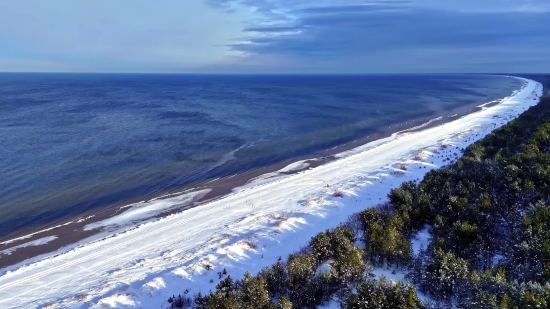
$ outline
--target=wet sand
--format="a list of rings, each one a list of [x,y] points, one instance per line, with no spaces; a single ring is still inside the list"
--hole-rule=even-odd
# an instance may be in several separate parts
[[[160,195],[135,198],[124,203],[89,212],[72,219],[54,223],[37,229],[23,231],[9,237],[12,241],[6,244],[6,239],[0,238],[5,243],[0,245],[0,251],[16,247],[31,241],[50,236],[59,237],[46,244],[19,248],[10,254],[0,254],[0,270],[19,263],[28,259],[53,252],[97,234],[102,231],[100,229],[90,230],[83,230],[86,225],[112,217],[130,209],[132,204],[155,199],[164,199],[177,195],[205,189],[210,189],[209,193],[187,205],[157,214],[154,219],[183,211],[210,201],[222,198],[237,188],[247,184],[251,180],[259,176],[275,172],[294,162],[304,160],[309,164],[306,168],[294,170],[290,172],[281,172],[280,175],[297,173],[303,170],[313,168],[336,159],[335,155],[395,134],[405,134],[432,128],[457,119],[468,114],[476,112],[491,106],[498,105],[501,101],[499,100],[476,106],[467,106],[448,111],[446,115],[431,119],[420,119],[401,123],[393,124],[367,136],[327,149],[320,151],[306,157],[292,159],[227,177],[190,184],[164,193]],[[32,233],[32,236],[24,237]]]

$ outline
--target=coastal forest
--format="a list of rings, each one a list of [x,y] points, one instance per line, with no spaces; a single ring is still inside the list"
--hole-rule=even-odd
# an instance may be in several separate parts
[[[421,181],[407,182],[389,192],[387,203],[361,211],[339,226],[316,235],[301,250],[254,274],[247,273],[243,278],[233,278],[222,271],[216,289],[207,294],[188,295],[185,291],[168,299],[170,308],[227,309],[240,308],[263,309],[317,308],[337,303],[343,309],[443,308],[494,309],[550,308],[550,96],[542,96],[539,104],[530,108],[517,118],[461,151],[462,155],[444,167],[428,172]],[[370,275],[373,268],[383,268],[406,273],[404,281],[397,282],[382,277],[376,278]],[[412,241],[422,230],[430,234],[428,244],[417,253],[412,251]],[[547,79],[544,86],[550,86]]]

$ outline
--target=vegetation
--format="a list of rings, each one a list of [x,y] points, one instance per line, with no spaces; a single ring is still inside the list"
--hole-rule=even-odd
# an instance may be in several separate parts
[[[550,308],[550,98],[544,96],[540,103],[506,125],[465,149],[456,163],[431,171],[419,183],[407,182],[389,192],[389,204],[365,210],[353,216],[347,224],[316,235],[303,250],[262,270],[255,276],[248,273],[241,279],[235,280],[225,276],[211,293],[190,298],[179,296],[168,300],[174,308],[314,308],[336,299],[344,309],[367,308],[443,308],[452,306],[468,309],[481,308]],[[381,278],[373,281],[368,274],[372,266],[400,268],[408,271],[407,282],[394,282]],[[411,249],[411,238],[425,226],[429,226],[430,244],[416,256]],[[434,302],[421,302],[419,292],[426,293]]]

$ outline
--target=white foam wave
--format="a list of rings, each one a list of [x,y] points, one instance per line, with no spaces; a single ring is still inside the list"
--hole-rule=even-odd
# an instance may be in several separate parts
[[[112,227],[120,228],[120,227],[132,225],[138,222],[143,222],[144,219],[150,218],[162,212],[168,211],[172,209],[188,206],[198,199],[206,195],[212,189],[205,189],[188,193],[169,198],[153,200],[147,202],[143,202],[139,204],[134,204],[129,210],[125,210],[120,214],[98,222],[91,223],[85,226],[83,230],[91,230],[99,228]]]
[[[20,245],[16,246],[0,251],[0,256],[3,255],[10,255],[18,249],[33,246],[38,246],[46,244],[58,238],[57,236],[49,236],[41,238],[35,240],[24,243]]]
[[[277,177],[263,183],[240,190],[225,197],[155,221],[149,222],[110,237],[57,252],[55,256],[39,260],[34,259],[17,265],[0,278],[0,307],[19,308],[48,304],[57,307],[75,308],[104,306],[109,307],[123,306],[130,307],[159,308],[168,306],[166,298],[190,288],[190,294],[212,290],[218,280],[217,272],[225,267],[233,278],[238,278],[247,270],[253,273],[298,249],[314,235],[346,219],[349,214],[384,201],[389,190],[404,181],[420,179],[431,169],[448,164],[447,158],[455,156],[464,147],[483,137],[497,127],[516,117],[530,106],[535,105],[542,92],[542,85],[530,80],[521,90],[500,104],[434,128],[394,136],[365,145],[340,155],[338,160],[298,173]],[[400,173],[392,173],[397,165],[408,166]],[[340,198],[333,195],[337,191],[344,195]],[[214,270],[208,271],[206,265],[214,266]]]
[[[264,184],[275,180],[275,178],[282,177],[289,173],[302,170],[310,166],[310,162],[309,164],[308,161],[313,161],[317,159],[311,159],[309,160],[303,160],[292,163],[286,166],[285,167],[274,172],[266,173],[253,178],[248,181],[246,185],[239,187],[234,189],[233,192],[237,192],[242,190]]]

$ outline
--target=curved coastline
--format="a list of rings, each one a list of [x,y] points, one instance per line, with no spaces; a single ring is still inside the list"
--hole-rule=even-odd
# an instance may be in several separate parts
[[[21,262],[29,257],[48,256],[50,252],[57,250],[69,250],[75,246],[77,242],[85,242],[96,241],[114,234],[121,233],[138,225],[157,220],[164,217],[176,214],[189,209],[226,198],[237,192],[275,181],[281,177],[290,175],[321,166],[346,156],[350,153],[355,153],[376,147],[401,135],[430,129],[459,119],[470,114],[483,110],[485,105],[494,106],[491,101],[480,105],[475,109],[463,110],[461,114],[455,114],[451,116],[440,116],[418,124],[411,123],[412,127],[395,131],[383,131],[321,151],[298,161],[287,160],[283,162],[227,177],[209,180],[143,200],[107,208],[73,218],[63,222],[21,235],[17,235],[0,243],[0,265],[2,269]],[[113,224],[109,229],[101,230],[110,226],[104,222],[116,222],[115,216],[128,216],[127,212],[138,211],[148,207],[160,201],[170,205],[163,207],[157,207],[157,212],[149,211],[149,216],[142,216],[121,225]],[[27,242],[31,242],[41,238],[68,234],[72,237],[59,237],[52,243],[40,247],[34,246],[20,247]],[[521,89],[514,92],[511,96],[498,100],[499,104],[523,90],[528,84],[525,79],[511,76],[506,77],[516,78],[525,81]],[[2,251],[19,246],[24,252],[16,252],[16,254],[2,255]],[[302,163],[300,168],[287,168]],[[393,124],[395,129],[404,124]],[[182,196],[186,203],[181,202]]]
[[[119,79],[131,82],[118,91],[129,91],[122,99],[130,110],[108,112],[110,101],[118,99],[112,88],[99,97],[88,91],[76,91],[79,100],[70,100],[71,88],[61,88],[57,95],[50,98],[40,91],[33,92],[36,97],[44,96],[54,109],[35,120],[36,132],[44,130],[44,134],[27,134],[25,130],[32,116],[42,114],[42,105],[14,110],[15,121],[1,121],[7,130],[2,141],[7,143],[3,153],[6,164],[2,165],[5,176],[0,186],[8,190],[0,198],[0,241],[88,215],[104,215],[102,210],[148,199],[219,177],[225,177],[289,160],[295,160],[371,134],[378,130],[389,132],[409,127],[411,119],[427,120],[445,114],[458,106],[470,106],[506,96],[522,84],[513,78],[474,74],[435,74],[412,76],[393,74],[389,76],[263,77],[236,78],[245,96],[241,99],[233,93],[233,77],[208,77],[217,87],[189,91],[176,84],[189,83],[202,87],[203,77],[171,77],[165,76],[131,77],[101,76],[106,83]],[[44,75],[29,84],[23,79],[16,87],[23,96],[38,82],[55,88],[72,79],[71,84],[79,89],[87,84],[85,76],[60,75],[58,79],[49,81]],[[147,126],[141,121],[130,121],[131,130],[122,132],[116,129],[123,123],[119,119],[141,119],[142,109],[145,113]],[[244,145],[228,162],[212,169],[230,153]],[[160,89],[173,91],[175,101],[162,95]],[[26,143],[9,143],[18,140],[37,145],[25,150]],[[95,110],[90,104],[100,100],[102,108]],[[159,100],[159,104],[147,104],[148,97]],[[57,119],[81,119],[55,124]],[[164,113],[171,110],[185,112],[181,114]],[[101,125],[102,119],[110,119],[105,127]],[[57,157],[43,155],[53,150]],[[52,138],[60,143],[47,146]],[[239,119],[240,115],[250,115],[248,119]],[[93,135],[91,148],[86,145]],[[195,102],[187,108],[185,101]],[[409,124],[393,126],[409,120]],[[203,114],[193,114],[202,108]],[[82,110],[76,114],[69,112],[74,110]],[[18,149],[19,156],[10,149]],[[229,113],[218,113],[225,108]],[[263,123],[271,129],[266,132]],[[240,108],[230,108],[235,103]],[[130,91],[138,88],[146,91]]]
[[[197,207],[134,227],[94,242],[84,242],[72,249],[59,250],[56,256],[27,262],[0,276],[0,296],[8,291],[14,295],[20,295],[34,280],[60,273],[64,276],[73,276],[70,270],[77,266],[86,267],[91,274],[83,275],[82,289],[92,290],[95,298],[106,297],[117,289],[116,284],[109,289],[99,288],[103,281],[93,275],[109,274],[114,281],[121,277],[138,282],[133,291],[159,276],[165,281],[172,280],[175,273],[179,279],[203,275],[200,270],[205,261],[220,262],[223,255],[227,260],[238,261],[237,257],[242,256],[229,249],[240,249],[244,238],[261,243],[282,233],[282,238],[306,238],[324,227],[318,218],[330,214],[332,218],[341,219],[354,210],[354,201],[362,200],[362,207],[377,204],[390,188],[409,177],[436,167],[444,162],[437,162],[433,157],[438,148],[448,145],[466,145],[482,137],[500,124],[506,123],[527,108],[537,103],[542,91],[540,84],[523,79],[527,83],[516,95],[503,100],[500,105],[487,108],[449,122],[414,132],[403,132],[339,153],[332,160],[320,163],[318,168],[309,169],[311,164],[290,175],[283,174],[264,183],[247,185],[221,198],[209,201]],[[424,166],[425,170],[413,175],[412,170],[393,175],[391,171],[399,171],[397,164],[404,164]],[[30,299],[23,297],[13,303],[14,307],[29,304]],[[344,192],[346,199],[340,200],[331,195],[336,190]],[[151,275],[137,276],[121,271],[128,268],[141,274],[145,272]],[[296,233],[283,233],[287,229],[294,229],[302,227],[301,237]],[[125,264],[141,259],[139,270]],[[64,286],[60,286],[58,293],[62,295],[71,295]],[[48,289],[49,300],[59,300]],[[271,264],[271,260],[263,260],[263,254],[260,264]],[[223,252],[210,251],[214,247],[219,247]],[[143,301],[144,296],[134,295],[136,299]],[[254,249],[248,248],[248,254],[253,254]],[[287,246],[283,250],[298,250]],[[282,231],[271,234],[280,227]],[[421,157],[420,162],[412,157]],[[53,280],[52,285],[61,283]],[[196,274],[189,273],[196,268]]]

